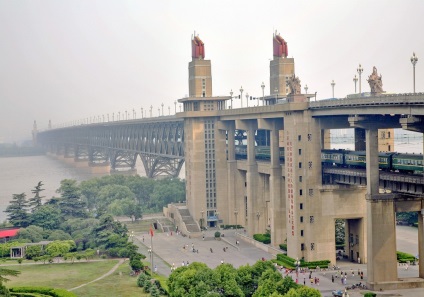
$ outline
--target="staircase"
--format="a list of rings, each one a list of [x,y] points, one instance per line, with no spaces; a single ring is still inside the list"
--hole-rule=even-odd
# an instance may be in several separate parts
[[[192,217],[190,214],[189,210],[186,208],[184,208],[178,207],[179,214],[180,214],[188,232],[193,233],[200,233],[201,231],[198,224],[196,222]]]

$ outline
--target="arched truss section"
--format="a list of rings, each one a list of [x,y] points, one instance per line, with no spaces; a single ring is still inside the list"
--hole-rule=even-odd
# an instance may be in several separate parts
[[[73,147],[75,160],[86,160],[93,164],[104,164],[110,161],[111,169],[123,168],[134,169],[137,155],[141,156],[147,174],[151,177],[165,175],[176,176],[180,171],[184,158],[184,121],[173,116],[169,116],[153,120],[149,119],[136,120],[132,121],[112,122],[84,125],[48,130],[39,133],[38,140],[44,147],[55,147],[55,153],[63,155],[65,149],[69,148],[70,155]]]
[[[127,151],[117,150],[118,151],[113,151],[110,156],[110,160],[111,170],[120,170],[118,169],[134,170],[136,161],[137,154],[132,153]]]
[[[179,173],[184,162],[184,159],[176,159],[166,158],[158,156],[147,154],[141,154],[140,157],[143,163],[147,177],[151,178],[155,178],[161,176],[165,176],[178,177]]]

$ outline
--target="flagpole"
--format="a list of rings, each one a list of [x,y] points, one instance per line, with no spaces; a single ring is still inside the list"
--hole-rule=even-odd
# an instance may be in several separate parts
[[[151,274],[153,277],[153,270],[154,272],[153,267],[153,234],[151,231]]]

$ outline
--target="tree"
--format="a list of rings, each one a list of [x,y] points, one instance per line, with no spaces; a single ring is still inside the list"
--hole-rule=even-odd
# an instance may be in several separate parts
[[[320,297],[322,296],[320,292],[317,289],[311,288],[304,286],[300,286],[299,288],[295,289],[294,288],[290,289],[286,295],[283,296],[285,297]]]
[[[341,219],[336,219],[335,222],[335,232],[336,244],[341,245],[339,244],[344,244],[345,240],[345,220]]]
[[[55,230],[51,232],[51,233],[47,239],[50,241],[57,241],[72,240],[72,236],[62,230]]]
[[[63,256],[70,251],[72,246],[70,242],[68,241],[54,241],[50,243],[49,243],[46,248],[46,253],[52,257],[58,257]]]
[[[0,269],[0,285],[3,285],[3,283],[9,281],[8,276],[18,276],[21,272],[16,270],[1,268]]]
[[[230,264],[222,264],[214,269],[214,279],[217,283],[214,287],[214,291],[220,294],[220,296],[235,296],[244,297],[244,293],[238,284],[238,277],[237,270]]]
[[[38,208],[42,206],[42,198],[46,197],[44,196],[40,196],[40,193],[45,190],[41,188],[43,185],[41,181],[40,181],[31,192],[34,194],[34,197],[30,198],[29,201],[29,207],[30,207],[32,212],[36,211]]]
[[[28,206],[28,205],[25,192],[20,194],[13,194],[13,197],[6,209],[5,212],[8,213],[8,217],[9,221],[13,226],[18,227],[25,227],[29,225],[29,217],[27,212]]]
[[[58,228],[60,224],[61,220],[61,216],[60,211],[59,209],[51,205],[43,205],[34,210],[34,211],[31,216],[31,224],[42,227],[44,229],[52,230]]]
[[[80,195],[80,191],[77,185],[77,181],[75,180],[66,179],[61,181],[61,185],[57,192],[61,194],[61,198],[59,202],[59,207],[63,216],[67,219],[74,217],[83,218],[87,217],[87,213],[86,206],[85,202],[81,199]]]
[[[17,237],[19,239],[26,239],[30,241],[31,242],[39,242],[46,238],[49,234],[50,233],[48,230],[44,230],[40,227],[39,226],[31,225],[24,229],[20,229],[20,230]]]
[[[34,259],[32,258],[40,257],[42,253],[42,250],[41,245],[31,245],[33,246],[28,246],[26,247],[25,256],[28,259]]]

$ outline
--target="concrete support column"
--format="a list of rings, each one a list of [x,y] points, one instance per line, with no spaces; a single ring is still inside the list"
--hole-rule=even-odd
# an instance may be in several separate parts
[[[366,163],[367,185],[367,195],[375,195],[379,193],[379,171],[378,148],[378,129],[367,129],[366,132]]]
[[[418,215],[418,245],[419,265],[419,276],[420,278],[424,278],[424,209],[422,209]]]
[[[256,233],[260,233],[261,228],[259,226],[261,222],[265,216],[264,213],[260,213],[258,202],[257,192],[259,176],[258,172],[257,163],[255,159],[255,135],[256,127],[253,123],[249,123],[247,131],[247,167],[246,180],[247,186],[246,190],[247,194],[247,223],[249,234],[252,235]],[[259,220],[257,215],[259,211]]]
[[[270,153],[271,157],[270,180],[270,200],[272,212],[271,213],[271,218],[270,222],[271,226],[271,240],[273,246],[277,246],[285,241],[286,237],[286,220],[285,215],[286,211],[285,202],[285,197],[282,195],[281,188],[282,179],[281,174],[281,169],[279,155],[279,129],[274,129],[270,131]]]
[[[367,258],[368,282],[370,285],[371,290],[380,282],[398,281],[397,269],[396,246],[395,216],[394,203],[393,201],[368,201],[367,203],[367,214],[368,212],[367,229],[368,236],[367,247],[368,256]]]
[[[368,279],[371,289],[380,282],[393,281],[397,281],[396,235],[395,226],[395,215],[394,202],[380,199],[379,190],[378,142],[378,132],[377,128],[366,129],[366,159],[367,189],[367,238],[367,249],[368,255],[367,259]]]
[[[227,145],[228,154],[227,165],[227,181],[228,179],[227,188],[227,195],[229,203],[228,205],[229,209],[228,210],[230,217],[233,217],[234,211],[237,211],[241,218],[241,216],[243,209],[243,200],[239,201],[238,198],[241,196],[236,194],[236,178],[237,164],[235,158],[235,122],[231,122],[227,124],[227,136],[228,140]],[[239,224],[242,222],[237,220],[234,214],[234,224]],[[231,200],[234,203],[230,203]]]

